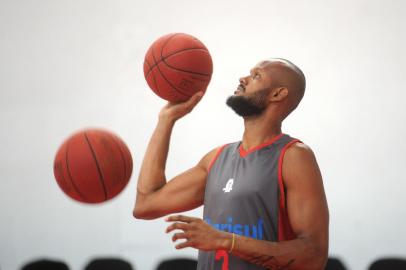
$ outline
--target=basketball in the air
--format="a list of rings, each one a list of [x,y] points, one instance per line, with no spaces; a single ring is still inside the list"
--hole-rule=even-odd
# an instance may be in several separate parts
[[[191,96],[200,91],[205,92],[212,76],[213,66],[211,55],[205,45],[198,39],[190,35],[183,33],[171,33],[163,36],[156,40],[149,48],[145,56],[144,65],[144,76],[150,88],[160,97],[171,102],[187,101]]]
[[[108,131],[99,129],[86,129],[74,134],[64,141],[57,151],[54,161],[54,175],[59,186],[68,196],[75,200],[86,203],[100,203],[111,199],[120,193],[126,186],[130,178],[133,166],[131,153],[125,143],[116,135]]]

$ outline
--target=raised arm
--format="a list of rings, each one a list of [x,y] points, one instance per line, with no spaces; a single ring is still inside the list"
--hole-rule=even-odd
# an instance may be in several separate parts
[[[208,165],[215,151],[210,152],[204,157],[200,161],[197,165],[167,182],[165,174],[165,168],[169,147],[170,139],[173,127],[176,121],[191,111],[202,97],[200,92],[184,103],[176,104],[169,103],[160,111],[158,123],[151,138],[145,154],[138,179],[136,201],[133,213],[134,217],[142,219],[154,219],[171,213],[180,212],[192,209],[202,205]]]

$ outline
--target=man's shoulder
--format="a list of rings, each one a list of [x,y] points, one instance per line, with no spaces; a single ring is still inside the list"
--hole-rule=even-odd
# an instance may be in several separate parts
[[[316,158],[312,150],[309,146],[302,142],[296,142],[287,150],[283,160],[283,170],[282,170],[284,181],[287,187],[287,188],[298,187],[302,187],[310,184],[314,185],[314,181],[320,180],[321,178]]]
[[[314,153],[310,146],[300,141],[296,141],[287,149],[285,155],[284,159],[287,160],[297,160],[299,161],[305,159],[314,158]]]

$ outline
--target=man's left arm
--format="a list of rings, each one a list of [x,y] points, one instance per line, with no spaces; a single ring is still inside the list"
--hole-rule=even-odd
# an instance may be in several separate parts
[[[178,229],[183,231],[174,234],[172,240],[185,239],[187,241],[179,244],[175,248],[192,247],[203,250],[231,250],[232,254],[250,262],[268,269],[283,269],[320,270],[324,269],[328,254],[328,227],[329,219],[328,208],[320,171],[313,153],[310,148],[302,143],[296,143],[287,150],[283,159],[282,174],[286,192],[286,205],[291,226],[296,236],[293,240],[277,242],[273,242],[235,235],[233,244],[233,234],[226,232],[218,231],[200,219],[182,216],[171,216],[166,220],[175,222],[168,227],[167,232]]]

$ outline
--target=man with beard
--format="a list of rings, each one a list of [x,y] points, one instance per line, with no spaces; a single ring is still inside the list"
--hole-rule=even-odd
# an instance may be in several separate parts
[[[307,145],[281,132],[282,122],[299,104],[304,94],[305,86],[305,78],[301,70],[287,59],[272,59],[258,63],[251,71],[249,75],[240,79],[240,83],[233,96],[227,98],[227,105],[243,118],[245,128],[242,141],[225,145],[215,149],[206,154],[197,165],[167,182],[165,175],[165,168],[171,132],[176,121],[191,111],[203,95],[198,93],[185,103],[177,104],[168,104],[160,111],[158,123],[148,146],[141,169],[138,181],[136,202],[134,212],[135,218],[152,219],[193,209],[204,204],[204,219],[173,214],[165,219],[170,223],[166,232],[177,231],[172,237],[173,241],[184,239],[175,248],[193,247],[199,250],[198,270],[219,269],[308,269],[315,270],[324,269],[328,251],[328,209],[321,176],[314,154]]]

